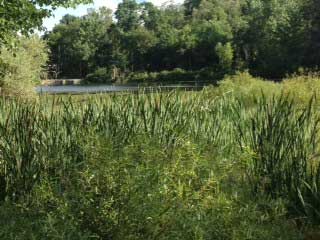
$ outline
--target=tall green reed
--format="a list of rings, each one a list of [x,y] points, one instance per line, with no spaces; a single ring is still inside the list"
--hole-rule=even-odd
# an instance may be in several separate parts
[[[113,144],[116,151],[121,155],[121,149],[131,141],[135,141],[139,138],[148,138],[156,141],[169,151],[176,146],[187,141],[194,141],[198,144],[212,145],[217,146],[222,137],[223,121],[223,111],[221,107],[224,103],[203,98],[195,94],[187,95],[183,92],[171,92],[167,93],[157,92],[150,94],[143,92],[137,94],[100,96],[90,97],[84,101],[77,101],[71,98],[43,98],[38,102],[29,102],[11,99],[2,99],[0,105],[0,136],[1,182],[4,186],[1,195],[3,200],[7,197],[16,198],[30,192],[34,184],[38,182],[42,175],[46,175],[52,180],[61,181],[68,172],[69,168],[80,166],[86,158],[86,152],[84,146],[90,141],[97,141],[105,139]]]
[[[251,156],[247,163],[247,176],[254,193],[262,193],[274,198],[280,197],[289,200],[290,207],[293,211],[308,214],[306,211],[313,209],[312,214],[318,213],[319,209],[319,204],[312,198],[318,198],[318,194],[317,189],[320,185],[319,178],[320,171],[319,164],[312,159],[317,156],[319,137],[318,135],[320,116],[316,113],[313,98],[309,101],[309,104],[301,108],[297,108],[294,104],[293,99],[288,95],[275,96],[268,98],[262,94],[260,97],[256,97],[254,103],[255,107],[248,109],[239,101],[234,106],[234,123],[237,134],[237,141],[241,149],[246,152]]]

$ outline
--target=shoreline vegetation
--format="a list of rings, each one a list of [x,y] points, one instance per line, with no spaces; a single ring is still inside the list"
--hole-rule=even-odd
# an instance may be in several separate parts
[[[268,79],[280,79],[297,72],[301,69],[312,72],[317,70],[320,64],[319,59],[320,48],[318,43],[320,34],[319,13],[313,9],[320,8],[318,0],[249,0],[185,0],[182,5],[171,2],[158,6],[148,2],[138,2],[134,0],[124,0],[118,4],[117,10],[113,13],[110,9],[102,8],[88,11],[86,15],[78,17],[67,14],[61,20],[52,30],[45,33],[43,38],[47,43],[50,50],[49,67],[49,75],[54,78],[84,78],[87,82],[104,83],[148,82],[187,81],[212,81],[216,82],[223,79],[225,75],[230,75],[248,70],[252,75]]]

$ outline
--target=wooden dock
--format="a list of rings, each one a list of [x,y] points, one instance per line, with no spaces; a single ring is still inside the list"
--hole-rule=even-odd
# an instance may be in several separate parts
[[[83,83],[83,79],[48,79],[46,80],[42,80],[41,85],[44,86],[55,86],[72,85],[79,85]]]

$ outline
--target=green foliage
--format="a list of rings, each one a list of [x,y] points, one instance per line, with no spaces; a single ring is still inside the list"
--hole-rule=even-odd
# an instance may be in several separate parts
[[[113,82],[110,70],[106,68],[98,68],[92,73],[87,75],[85,79],[86,82],[89,83],[109,83]]]
[[[138,13],[139,7],[138,3],[134,0],[125,0],[121,3],[119,3],[117,10],[115,13],[116,18],[118,22],[119,27],[123,29],[125,31],[129,31],[134,29],[138,27],[139,25],[139,17]]]
[[[238,47],[243,48],[248,67],[255,73],[266,77],[277,78],[294,71],[301,65],[302,67],[305,63],[303,59],[305,48],[305,44],[306,30],[308,23],[301,13],[302,11],[302,1],[298,0],[282,1],[272,1],[257,0],[245,3],[244,8],[247,14],[243,17],[247,23],[246,27],[241,31],[243,44]]]
[[[103,40],[108,40],[108,36],[105,35],[112,22],[111,11],[105,8],[100,8],[98,11],[91,13],[84,17],[79,18],[67,15],[61,20],[61,24],[55,27],[48,37],[47,33],[44,37],[48,42],[48,45],[51,50],[50,60],[57,67],[55,69],[60,77],[83,77],[95,70],[97,64],[100,60],[98,55],[100,51],[100,42]]]
[[[141,83],[171,83],[192,84],[195,82],[199,81],[200,84],[204,82],[210,83],[212,84],[216,84],[216,81],[212,80],[217,78],[216,72],[214,72],[210,69],[204,69],[197,71],[187,71],[183,69],[177,68],[171,71],[149,72],[139,72],[131,73],[128,78],[128,82]]]
[[[52,10],[60,6],[68,7],[73,6],[80,3],[89,3],[93,1],[89,0],[36,0],[32,1],[24,0],[13,0],[11,1],[0,1],[0,46],[1,48],[3,43],[8,44],[12,39],[18,32],[25,34],[32,32],[34,28],[40,28],[42,24],[42,19],[46,17],[50,16]]]
[[[276,84],[253,78],[246,72],[231,78],[227,78],[216,88],[207,88],[199,92],[163,92],[128,94],[100,95],[80,97],[42,97],[39,102],[2,98],[0,103],[0,183],[2,187],[0,210],[4,224],[0,228],[0,235],[7,239],[37,239],[47,236],[51,239],[152,239],[303,239],[303,233],[308,232],[309,226],[319,224],[319,193],[318,132],[319,114],[314,110],[318,105],[317,101],[294,101],[289,97],[299,93],[300,88],[295,88],[297,79]],[[302,86],[307,85],[306,80],[298,82]]]
[[[0,229],[0,237],[4,239],[16,239],[20,240],[27,239],[47,239],[54,240],[58,239],[63,240],[79,240],[97,239],[94,235],[81,230],[80,227],[75,220],[65,214],[67,207],[60,207],[53,213],[47,213],[35,211],[30,211],[26,208],[19,206],[13,206],[9,204],[5,204],[1,206],[0,211],[2,217],[0,221],[2,227]]]
[[[233,50],[231,45],[229,42],[224,45],[223,45],[220,43],[217,44],[215,48],[217,55],[218,55],[220,67],[227,73],[231,71],[233,62]]]
[[[238,98],[249,104],[251,104],[253,100],[254,96],[258,95],[262,92],[267,96],[274,94],[280,93],[281,89],[281,85],[276,83],[259,78],[252,77],[248,72],[239,72],[232,76],[228,76],[218,83],[220,87],[214,89],[214,93],[218,95],[225,95],[228,97]]]
[[[36,36],[28,37],[21,37],[16,39],[16,48],[11,50],[4,47],[1,49],[0,58],[1,71],[0,80],[1,89],[2,93],[6,94],[21,95],[30,95],[34,94],[34,87],[40,83],[40,79],[44,72],[44,67],[48,58],[48,54],[46,44]]]
[[[209,68],[217,73],[214,80],[220,80],[226,74],[247,69],[254,75],[275,79],[281,78],[296,71],[301,67],[316,68],[319,64],[319,48],[317,43],[320,35],[317,12],[312,10],[318,7],[317,1],[313,0],[304,1],[300,0],[275,0],[271,1],[263,0],[244,1],[222,0],[186,0],[183,5],[167,4],[160,7],[155,6],[151,3],[138,3],[134,0],[126,0],[120,3],[115,14],[117,22],[109,18],[110,24],[103,24],[93,19],[91,27],[86,27],[88,19],[92,19],[92,14],[82,18],[75,17],[78,26],[69,25],[63,22],[47,35],[53,55],[67,54],[63,61],[57,57],[52,58],[52,63],[60,65],[62,74],[66,76],[77,73],[82,77],[93,72],[96,68],[114,65],[123,72],[151,72],[170,71],[176,68],[180,68],[189,71],[198,71]],[[77,33],[83,31],[82,37]],[[69,51],[77,54],[67,53]]]
[[[303,72],[286,78],[283,82],[284,90],[287,93],[294,92],[294,98],[293,100],[297,103],[307,103],[310,98],[313,94],[316,98],[315,101],[319,101],[318,97],[320,93],[320,78],[319,73]]]
[[[258,98],[256,103],[258,107],[247,114],[248,119],[240,122],[237,120],[242,117],[244,106],[239,102],[235,108],[236,113],[234,122],[239,134],[238,141],[242,150],[252,154],[251,158],[246,161],[253,161],[248,163],[248,176],[254,192],[256,193],[260,191],[274,198],[283,197],[289,198],[291,202],[295,204],[298,202],[299,192],[304,191],[306,184],[311,185],[315,179],[312,175],[318,175],[317,171],[318,167],[309,158],[317,152],[317,132],[320,119],[313,114],[314,111],[312,102],[306,107],[302,109],[295,109],[293,102],[290,98],[280,94],[280,97],[274,97],[268,100],[263,96]]]
[[[150,238],[173,239],[302,239],[298,231],[285,218],[287,211],[285,203],[280,200],[267,201],[263,198],[254,201],[249,199],[247,193],[247,183],[243,181],[243,172],[237,161],[231,160],[237,156],[235,140],[231,138],[233,129],[231,118],[233,100],[224,98],[213,99],[207,95],[178,92],[146,94],[142,92],[138,94],[87,97],[86,101],[75,98],[44,98],[39,102],[20,102],[16,99],[1,99],[1,113],[0,124],[3,125],[1,137],[1,167],[8,170],[0,172],[3,177],[10,180],[7,184],[6,201],[1,203],[0,210],[3,216],[0,231],[0,235],[7,239],[37,239],[45,237],[51,239],[146,239]],[[37,178],[21,177],[35,174],[29,171],[37,171]],[[24,184],[13,184],[22,180]],[[6,114],[9,110],[15,114]],[[14,220],[19,216],[19,221]]]

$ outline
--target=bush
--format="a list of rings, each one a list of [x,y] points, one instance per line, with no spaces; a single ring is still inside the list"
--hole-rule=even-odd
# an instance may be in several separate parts
[[[268,96],[273,94],[279,92],[280,85],[275,83],[251,76],[248,72],[239,72],[237,74],[225,77],[223,80],[218,83],[219,87],[215,89],[217,94],[220,95],[226,94],[226,93],[235,97],[244,98],[250,98],[255,95],[260,95],[262,91],[264,94]]]
[[[153,73],[143,72],[135,72],[137,73],[133,73],[129,74],[128,78],[128,82],[136,83],[153,82],[155,78],[156,80],[157,74]]]
[[[219,68],[222,72],[229,73],[231,72],[232,68],[233,61],[234,57],[234,51],[230,43],[231,42],[229,42],[224,45],[223,44],[219,42],[216,46],[215,49],[217,56],[218,54],[219,62]]]
[[[295,102],[304,104],[307,103],[312,96],[313,95],[319,96],[320,94],[320,73],[307,72],[307,73],[303,72],[302,74],[296,74],[286,78],[282,83],[284,92],[290,94],[291,92],[294,96],[294,100]],[[319,98],[317,98],[316,101],[319,101]]]
[[[191,71],[187,71],[179,68],[177,68],[171,71],[163,71],[159,72],[158,76],[156,80],[156,81],[163,82],[183,82],[194,81],[195,79],[195,75],[196,73]]]
[[[218,80],[212,69],[208,68],[196,71],[187,71],[181,68],[177,68],[171,71],[165,70],[158,72],[138,72],[129,74],[128,78],[128,82],[145,83],[166,83],[164,84],[171,83],[180,83],[184,84],[189,82],[204,81],[208,81],[214,83]]]
[[[89,74],[85,77],[85,82],[90,83],[112,83],[113,81],[111,75],[111,73],[109,69],[105,67],[101,68],[97,68],[93,73]]]
[[[12,49],[8,49],[3,47],[0,52],[0,85],[2,93],[11,95],[28,96],[35,94],[34,87],[41,82],[40,81],[42,75],[44,71],[44,67],[48,58],[46,44],[36,36],[29,37],[31,38],[23,37],[19,37],[16,41],[16,46]]]

